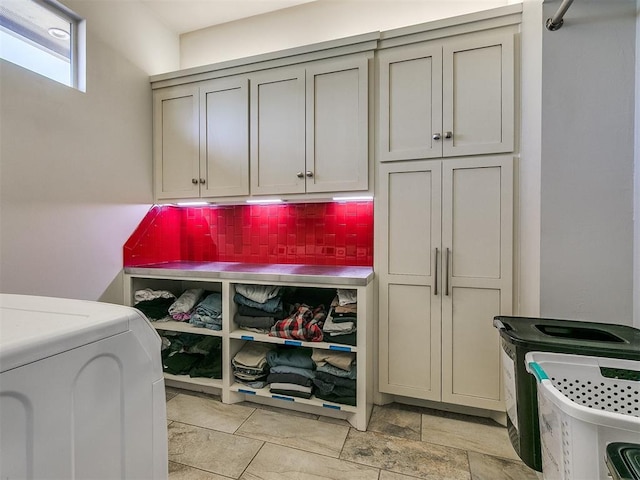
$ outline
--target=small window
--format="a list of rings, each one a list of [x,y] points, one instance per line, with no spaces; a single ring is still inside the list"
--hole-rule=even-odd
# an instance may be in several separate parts
[[[0,5],[0,57],[6,60],[66,85],[85,91],[84,52],[84,21],[73,12],[54,0],[1,0]]]

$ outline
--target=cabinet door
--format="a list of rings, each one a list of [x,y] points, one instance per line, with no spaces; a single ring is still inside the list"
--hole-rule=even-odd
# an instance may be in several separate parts
[[[249,95],[247,78],[231,78],[210,81],[200,84],[200,107],[202,114],[200,120],[201,141],[200,146],[201,150],[200,177],[206,181],[201,186],[201,196],[208,197],[243,195],[249,195]]]
[[[379,52],[379,111],[380,161],[390,161],[440,157],[442,153],[442,139],[436,139],[442,134],[442,45],[429,43],[416,46],[394,48]]]
[[[332,192],[366,190],[368,185],[368,58],[360,58],[316,63],[306,68],[306,174],[306,192]]]
[[[453,156],[509,152],[514,150],[514,38],[512,32],[500,34],[471,34],[445,43],[443,49],[443,156]]]
[[[304,193],[305,189],[305,73],[304,68],[294,67],[285,67],[266,71],[251,77],[251,106],[250,111],[251,123],[251,194],[271,194]]]
[[[503,410],[499,334],[492,324],[494,315],[510,315],[512,310],[513,174],[511,157],[494,157],[481,159],[447,160],[443,162],[443,189],[442,222],[443,269],[444,279],[442,303],[443,385],[442,400],[446,402],[495,410]]]
[[[165,88],[154,92],[153,132],[154,144],[153,152],[154,160],[154,193],[156,199],[185,198],[197,198],[200,194],[199,183],[200,179],[199,164],[199,90],[197,84]]]
[[[438,266],[441,255],[440,245],[441,239],[441,161],[427,162],[422,161],[411,164],[383,164],[380,170],[380,197],[376,205],[379,210],[378,232],[381,263],[379,267],[379,333],[380,391],[415,398],[440,400],[441,376],[441,281]]]

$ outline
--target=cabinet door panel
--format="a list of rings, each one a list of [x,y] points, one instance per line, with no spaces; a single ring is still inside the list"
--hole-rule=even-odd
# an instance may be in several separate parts
[[[270,194],[303,193],[305,189],[304,174],[300,179],[296,174],[305,172],[305,70],[295,67],[270,70],[251,78],[251,194]]]
[[[306,178],[306,192],[327,192],[367,190],[368,184],[368,59],[362,58],[319,63],[309,66],[306,70],[306,112],[307,118],[306,169],[314,175]]]
[[[444,351],[443,365],[446,372],[449,366],[451,374],[443,374],[443,401],[459,404],[465,404],[481,407],[483,399],[487,401],[487,409],[492,404],[498,404],[501,399],[500,343],[498,334],[492,324],[493,317],[500,312],[500,289],[490,289],[454,287],[451,292],[453,307],[452,315],[448,322],[443,322],[443,337],[451,342],[452,347]]]
[[[501,376],[499,334],[492,324],[493,316],[511,314],[512,309],[513,161],[512,157],[487,157],[443,161],[443,198],[442,202],[443,216],[442,244],[445,254],[443,265],[444,289],[442,300],[443,376],[443,401],[495,410],[503,409],[500,385]]]
[[[431,319],[433,294],[431,286],[389,284],[386,294],[387,304],[385,315],[389,320],[389,327],[386,335],[380,339],[386,352],[386,373],[385,391],[417,398],[440,399],[440,350],[438,346],[440,342],[439,319]]]
[[[433,140],[433,134],[441,133],[442,117],[442,52],[440,46],[422,45],[418,47],[407,47],[381,52],[379,56],[380,100],[380,161],[387,161],[440,157],[442,153],[442,140]]]
[[[216,80],[202,84],[200,88],[201,102],[201,129],[202,133],[201,152],[202,163],[200,176],[206,180],[201,192],[202,196],[213,197],[249,194],[249,107],[248,80],[245,78]]]
[[[450,156],[493,153],[513,151],[514,143],[514,76],[513,72],[514,58],[513,33],[507,33],[500,35],[475,34],[445,43],[443,50],[443,131],[452,131],[452,138],[443,140],[443,156]]]
[[[156,199],[177,198],[195,198],[199,197],[199,123],[199,101],[197,84],[178,87],[172,87],[156,91],[154,95],[154,167],[155,195]]]
[[[410,172],[393,172],[388,175],[388,209],[389,213],[388,230],[388,244],[389,248],[388,263],[388,274],[427,276],[433,275],[432,250],[440,245],[434,245],[431,230],[434,221],[433,214],[437,215],[433,208],[433,192],[439,190],[440,174],[439,169]]]
[[[471,277],[500,278],[501,260],[501,166],[485,167],[459,168],[451,170],[451,195],[454,200],[451,205],[452,222],[451,266],[452,277]]]
[[[378,231],[382,262],[379,269],[380,301],[379,319],[380,331],[380,390],[383,392],[434,400],[440,400],[441,344],[440,326],[441,304],[439,271],[436,266],[441,259],[436,250],[440,246],[441,206],[441,162],[420,161],[407,164],[382,164],[380,171],[381,185],[379,199],[376,203],[379,213]]]

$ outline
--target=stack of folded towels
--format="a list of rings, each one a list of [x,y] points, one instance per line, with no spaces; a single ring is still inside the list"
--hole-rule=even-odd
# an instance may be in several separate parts
[[[263,285],[251,285],[237,284],[235,287],[234,301],[237,305],[237,311],[234,316],[234,321],[239,328],[260,333],[268,333],[275,323],[286,316],[284,310],[282,296],[282,287]]]
[[[351,345],[356,345],[357,317],[357,290],[337,289],[337,293],[331,304],[331,306],[323,327],[324,341],[330,343],[335,343]]]
[[[356,384],[357,371],[356,367],[355,354],[351,352],[345,352],[330,350],[317,349],[313,348],[312,359],[316,366],[315,376],[313,380],[314,387],[314,393],[317,398],[337,403],[355,406],[357,397]]]

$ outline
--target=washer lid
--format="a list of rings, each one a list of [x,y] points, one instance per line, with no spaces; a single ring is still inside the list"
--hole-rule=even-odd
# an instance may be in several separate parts
[[[78,300],[22,295],[0,294],[0,373],[120,333],[128,331],[130,320],[141,317],[134,308],[117,305]]]

